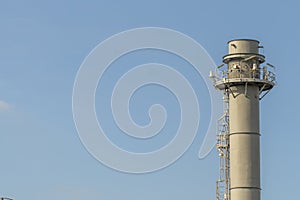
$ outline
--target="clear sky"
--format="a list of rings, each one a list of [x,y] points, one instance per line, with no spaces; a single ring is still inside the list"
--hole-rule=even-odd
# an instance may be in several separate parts
[[[32,1],[1,0],[0,5],[0,176],[0,196],[8,196],[17,200],[84,199],[118,200],[187,199],[215,199],[215,182],[219,174],[217,154],[214,149],[204,160],[198,160],[198,153],[207,125],[209,99],[207,91],[201,76],[197,77],[189,67],[178,69],[187,64],[175,56],[156,51],[146,50],[128,55],[127,59],[114,63],[103,81],[108,80],[107,86],[98,86],[96,98],[97,115],[103,126],[112,133],[111,138],[117,144],[130,150],[144,152],[165,144],[172,136],[179,122],[178,103],[168,91],[160,87],[145,87],[143,91],[137,91],[131,103],[133,119],[138,123],[144,125],[148,123],[147,110],[149,105],[162,101],[171,114],[164,130],[166,136],[149,145],[145,140],[131,142],[117,130],[110,114],[106,98],[112,83],[124,70],[136,65],[149,62],[165,62],[183,72],[191,81],[199,99],[202,119],[199,132],[194,142],[186,153],[174,164],[162,170],[147,174],[136,175],[118,172],[107,167],[92,157],[81,143],[74,124],[72,114],[72,90],[77,71],[84,59],[95,46],[112,35],[133,28],[154,26],[177,30],[193,38],[205,48],[217,65],[222,63],[221,57],[227,53],[227,41],[236,38],[251,38],[260,40],[264,48],[264,53],[268,61],[277,67],[278,85],[261,101],[262,199],[298,199],[299,173],[300,158],[297,151],[300,139],[298,123],[300,107],[299,108],[298,78],[300,71],[298,63],[300,39],[299,12],[299,1],[235,1],[231,0],[223,1],[165,1],[161,0],[143,1],[76,1],[72,0]],[[118,66],[125,66],[119,71]]]

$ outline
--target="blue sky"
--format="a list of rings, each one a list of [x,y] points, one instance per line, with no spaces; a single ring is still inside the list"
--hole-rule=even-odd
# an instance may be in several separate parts
[[[227,53],[226,41],[236,38],[251,38],[260,40],[265,48],[263,52],[269,62],[277,67],[278,86],[261,101],[262,199],[296,199],[300,176],[298,167],[300,163],[297,147],[300,139],[298,132],[299,110],[298,77],[300,73],[298,64],[300,36],[299,17],[299,2],[295,1],[184,1],[55,1],[25,1],[3,0],[0,4],[0,124],[0,178],[0,195],[26,200],[71,199],[97,199],[110,200],[125,199],[129,200],[140,199],[215,199],[215,181],[218,175],[218,161],[216,151],[212,151],[205,159],[199,160],[197,156],[205,132],[208,115],[207,106],[209,102],[203,80],[195,75],[188,67],[181,71],[189,77],[199,97],[201,114],[204,121],[194,142],[188,151],[173,165],[157,172],[139,175],[128,174],[115,171],[103,165],[89,154],[81,143],[72,118],[72,90],[77,71],[84,59],[95,46],[112,35],[132,28],[153,26],[174,29],[192,37],[205,48],[217,64],[221,64],[221,57]],[[168,92],[154,87],[137,92],[132,102],[132,114],[139,124],[147,123],[146,111],[151,103],[164,101],[172,114],[165,131],[167,136],[153,145],[162,145],[171,135],[178,122],[176,102]],[[125,61],[120,60],[119,65],[126,63],[126,68],[145,62],[165,62],[176,67],[187,64],[170,55],[155,51],[145,51],[130,55]],[[115,130],[111,117],[101,113],[101,109],[107,109],[103,101],[109,93],[108,88],[99,87],[96,94],[97,102],[98,116],[107,129]],[[112,136],[116,143],[132,149],[132,143],[116,136]],[[113,75],[120,72],[113,66],[106,79],[114,79]],[[139,151],[146,151],[154,147],[135,144]],[[104,99],[100,99],[103,92]]]

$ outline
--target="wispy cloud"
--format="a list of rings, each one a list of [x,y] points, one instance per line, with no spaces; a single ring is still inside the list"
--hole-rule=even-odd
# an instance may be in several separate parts
[[[0,112],[3,112],[12,110],[13,106],[5,101],[1,100],[0,101]]]

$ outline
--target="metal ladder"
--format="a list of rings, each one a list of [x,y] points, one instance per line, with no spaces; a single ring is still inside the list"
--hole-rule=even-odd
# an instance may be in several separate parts
[[[230,157],[229,136],[229,94],[228,89],[224,90],[223,102],[224,108],[224,112],[223,116],[219,118],[217,125],[217,142],[216,147],[218,151],[219,155],[220,173],[219,178],[216,183],[216,196],[217,200],[230,200],[230,180],[229,167],[230,169],[229,163]]]

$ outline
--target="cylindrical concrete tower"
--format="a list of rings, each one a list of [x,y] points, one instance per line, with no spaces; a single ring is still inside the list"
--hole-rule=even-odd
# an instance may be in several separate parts
[[[262,93],[266,93],[275,85],[275,74],[266,67],[259,67],[265,61],[265,57],[259,53],[259,41],[246,39],[233,40],[228,42],[229,54],[223,57],[223,62],[228,66],[227,70],[223,71],[222,78],[216,81],[215,85],[217,88],[225,91],[229,98],[229,120],[228,124],[229,128],[228,138],[229,148],[229,182],[230,193],[229,195],[231,200],[260,200],[260,192],[261,188],[260,181],[260,139],[259,116],[259,100],[263,97]],[[272,68],[272,65],[267,65]]]

